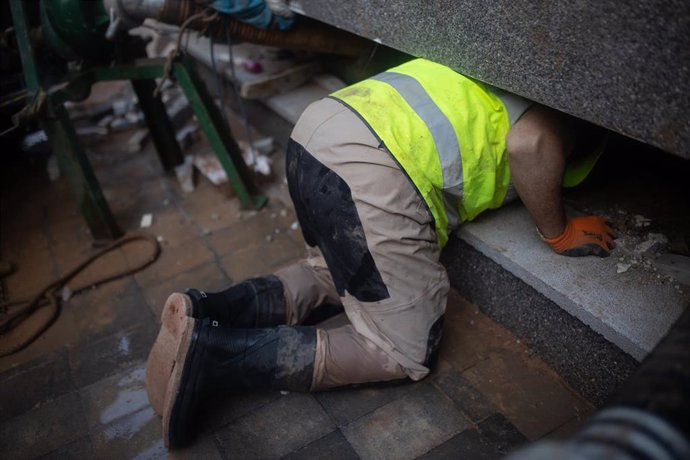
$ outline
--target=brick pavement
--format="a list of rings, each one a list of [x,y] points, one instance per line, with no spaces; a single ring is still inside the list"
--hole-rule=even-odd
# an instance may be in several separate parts
[[[117,220],[127,229],[136,231],[142,213],[154,213],[152,233],[161,238],[163,251],[159,260],[144,271],[78,295],[64,303],[62,316],[37,342],[16,355],[0,359],[0,450],[5,458],[162,458],[168,456],[161,441],[160,420],[148,405],[143,381],[146,355],[156,333],[162,303],[171,291],[193,286],[209,290],[220,289],[245,277],[266,274],[305,255],[300,233],[290,228],[295,219],[282,178],[274,179],[269,206],[258,212],[242,211],[227,187],[217,187],[200,177],[195,192],[184,195],[174,178],[164,175],[150,147],[140,154],[121,153],[117,139],[94,147],[93,162]],[[205,407],[200,437],[192,447],[169,455],[173,458],[405,459],[498,458],[520,445],[547,436],[566,436],[594,409],[570,388],[553,371],[510,333],[453,292],[449,304],[439,366],[429,378],[415,384],[366,386],[309,394],[252,391],[230,395]],[[2,167],[2,256],[15,262],[18,271],[6,280],[7,293],[13,298],[29,295],[91,253],[91,240],[62,180],[49,183],[40,160],[16,161]],[[144,248],[130,248],[117,252],[76,281],[83,283],[135,261]],[[345,320],[341,317],[327,321],[331,325]]]

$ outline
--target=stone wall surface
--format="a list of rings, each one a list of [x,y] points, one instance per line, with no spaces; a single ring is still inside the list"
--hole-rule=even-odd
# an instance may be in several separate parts
[[[690,37],[690,3],[685,0],[659,0],[620,2],[609,0],[543,1],[525,0],[424,0],[300,0],[290,4],[298,12],[413,55],[427,58],[447,65],[462,73],[579,117],[685,158],[690,158]]]

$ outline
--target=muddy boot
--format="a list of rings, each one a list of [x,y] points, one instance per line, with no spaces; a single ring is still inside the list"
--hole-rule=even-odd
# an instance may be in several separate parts
[[[268,327],[284,324],[286,320],[286,310],[282,283],[276,276],[250,279],[219,293],[207,293],[194,289],[188,289],[185,294],[174,293],[168,297],[161,315],[161,329],[149,356],[146,374],[147,390],[149,401],[156,414],[162,415],[164,392],[173,367],[175,346],[169,345],[178,343],[183,331],[178,328],[182,317],[189,316],[196,318],[210,318],[233,327],[242,328]],[[157,363],[153,367],[150,363]]]
[[[312,383],[316,346],[316,327],[285,326],[261,329],[233,329],[208,319],[199,320],[186,316],[180,318],[176,330],[182,330],[175,352],[175,361],[165,394],[163,414],[163,435],[166,446],[172,449],[182,447],[190,443],[195,436],[196,418],[201,403],[207,398],[245,388],[268,388],[293,391],[309,391]]]
[[[192,309],[191,315],[195,318],[211,318],[225,324],[240,328],[267,327],[274,326],[286,323],[286,306],[282,283],[274,274],[269,276],[250,279],[235,285],[224,291],[216,293],[208,293],[195,289],[189,289],[184,293],[191,300]]]

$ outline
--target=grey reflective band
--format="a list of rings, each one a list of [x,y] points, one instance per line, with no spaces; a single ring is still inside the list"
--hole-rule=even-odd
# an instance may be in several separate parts
[[[427,126],[431,134],[439,156],[443,177],[443,190],[452,189],[460,187],[463,181],[463,174],[460,148],[456,134],[451,122],[435,103],[424,88],[417,80],[410,76],[394,72],[385,72],[370,78],[391,85],[403,98]]]

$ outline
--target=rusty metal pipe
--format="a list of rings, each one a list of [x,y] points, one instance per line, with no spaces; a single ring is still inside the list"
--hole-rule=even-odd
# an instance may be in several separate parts
[[[217,38],[224,39],[226,20],[230,35],[233,39],[264,45],[356,57],[371,51],[374,44],[359,36],[302,16],[298,17],[293,28],[286,31],[260,29],[233,19],[226,15],[221,15],[215,22],[205,23],[200,20],[191,22],[188,27],[195,30],[210,30]],[[167,24],[180,25],[192,16],[201,12],[206,7],[191,0],[103,0],[107,11],[113,11],[129,25],[141,24],[148,17]]]

